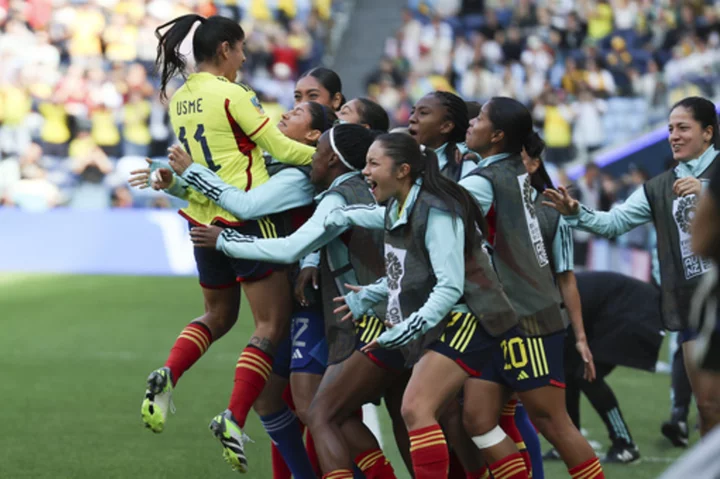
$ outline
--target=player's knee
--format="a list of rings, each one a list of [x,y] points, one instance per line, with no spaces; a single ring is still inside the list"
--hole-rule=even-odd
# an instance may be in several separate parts
[[[720,399],[709,396],[700,396],[696,398],[698,411],[700,418],[700,420],[703,430],[708,431],[720,423]]]
[[[415,429],[417,424],[422,421],[425,421],[431,418],[434,418],[434,411],[430,411],[426,404],[421,400],[417,398],[411,398],[405,397],[401,407],[401,415],[406,426],[410,430]]]
[[[491,414],[489,415],[480,410],[470,407],[466,404],[462,414],[462,421],[464,429],[467,431],[469,435],[474,436],[485,434],[494,429],[498,424],[497,417]]]

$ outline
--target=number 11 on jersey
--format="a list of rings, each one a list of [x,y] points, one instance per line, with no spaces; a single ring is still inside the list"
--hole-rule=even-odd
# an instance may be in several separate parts
[[[200,145],[202,149],[205,161],[211,171],[216,172],[223,166],[213,163],[212,154],[209,148],[206,137],[204,135],[205,129],[203,124],[198,124],[193,137]],[[183,145],[187,153],[191,154],[185,127],[180,127],[178,138]]]

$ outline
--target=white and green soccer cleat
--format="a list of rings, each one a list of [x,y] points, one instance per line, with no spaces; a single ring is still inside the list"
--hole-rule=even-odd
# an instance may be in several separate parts
[[[172,399],[173,386],[170,369],[167,367],[163,367],[152,372],[147,379],[147,387],[141,409],[141,413],[143,421],[146,427],[157,433],[162,432],[169,412],[175,413],[175,408]]]
[[[230,464],[233,470],[243,473],[248,472],[248,464],[244,449],[245,443],[253,441],[245,434],[235,421],[230,410],[227,410],[213,418],[209,426],[211,431],[220,442],[223,448],[223,456],[226,462]]]

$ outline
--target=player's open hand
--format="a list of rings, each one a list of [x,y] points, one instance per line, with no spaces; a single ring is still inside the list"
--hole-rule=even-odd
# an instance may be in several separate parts
[[[304,307],[309,307],[309,302],[304,294],[306,289],[311,283],[314,290],[318,290],[318,268],[313,266],[309,266],[302,269],[298,275],[295,286],[295,291],[294,291],[296,300]]]
[[[559,186],[557,190],[549,188],[544,190],[543,194],[548,201],[543,201],[542,204],[553,208],[565,216],[575,215],[579,213],[580,203],[571,197],[564,186]]]
[[[586,340],[576,341],[576,349],[580,355],[583,361],[584,365],[584,379],[589,382],[595,381],[596,376],[596,372],[592,353]]]
[[[376,349],[382,348],[380,347],[382,346],[378,343],[377,339],[375,339],[361,348],[362,353],[367,353]]]
[[[353,318],[353,314],[349,306],[346,301],[345,296],[334,297],[333,301],[340,304],[333,312],[335,314],[340,314],[345,313],[341,319],[341,321],[345,321],[349,320]],[[346,283],[345,286],[353,292],[357,293],[362,290],[362,286],[352,285]]]
[[[686,177],[676,180],[673,185],[673,192],[679,197],[695,194],[699,196],[702,190],[702,186],[701,181],[694,177]]]
[[[215,248],[219,237],[223,230],[222,228],[212,225],[207,226],[199,226],[193,227],[190,231],[191,239],[195,247]]]
[[[183,148],[178,145],[172,145],[168,150],[169,163],[172,168],[177,175],[182,175],[185,171],[193,162],[191,157]]]

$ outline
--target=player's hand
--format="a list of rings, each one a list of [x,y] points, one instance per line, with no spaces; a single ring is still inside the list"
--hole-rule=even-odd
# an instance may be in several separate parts
[[[310,266],[302,269],[298,275],[295,286],[295,292],[294,290],[295,297],[301,306],[305,307],[309,306],[309,302],[305,296],[305,290],[309,284],[312,284],[313,289],[318,290],[318,277],[319,275],[317,267]]]
[[[169,163],[172,168],[177,175],[182,175],[187,168],[194,162],[191,157],[183,148],[178,145],[172,145],[168,150]]]
[[[694,177],[686,177],[676,180],[673,185],[673,192],[679,197],[695,194],[699,196],[702,190],[702,186],[701,181]]]
[[[207,226],[199,226],[193,227],[190,231],[191,239],[195,247],[215,248],[219,237],[223,230],[222,228],[212,225]]]
[[[460,151],[460,150],[456,148],[455,151],[454,157],[455,161],[455,163],[459,165],[463,163],[465,161],[475,161],[476,158],[474,153],[469,151],[467,152],[463,155]]]
[[[586,339],[584,339],[576,342],[576,349],[580,355],[583,361],[584,365],[584,374],[583,376],[586,381],[591,382],[595,380],[596,376],[596,372],[594,363],[593,356],[590,349]]]
[[[131,171],[129,181],[130,186],[137,187],[141,189],[151,187],[155,190],[161,190],[169,188],[171,186],[173,179],[173,172],[167,168],[159,168],[154,171],[149,167]],[[150,167],[153,164],[152,159],[146,158],[146,161]]]
[[[375,339],[361,348],[362,353],[367,353],[376,349],[382,348],[380,347],[382,346],[378,343],[377,339]]]
[[[571,197],[564,186],[559,186],[557,190],[548,188],[544,190],[543,195],[550,201],[543,201],[542,204],[553,208],[565,216],[575,215],[579,213],[580,203]]]
[[[340,296],[333,298],[333,302],[341,304],[341,305],[334,309],[333,312],[335,314],[340,314],[345,313],[341,319],[341,321],[345,321],[353,319],[353,314],[350,308],[345,299],[345,296]],[[362,286],[352,285],[346,283],[345,286],[352,291],[356,293],[360,292],[362,290]]]

